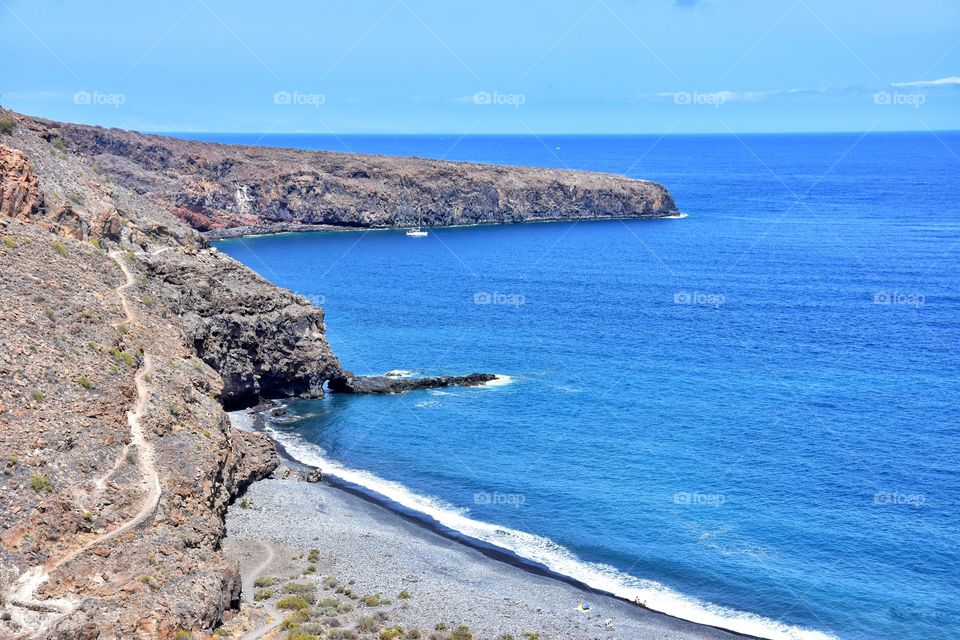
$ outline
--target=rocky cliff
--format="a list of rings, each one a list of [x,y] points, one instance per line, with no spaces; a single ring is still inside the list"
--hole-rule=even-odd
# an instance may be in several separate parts
[[[384,227],[411,226],[421,217],[425,226],[437,226],[564,219],[663,217],[678,214],[672,195],[659,184],[617,175],[538,168],[497,166],[418,159],[215,144],[95,127],[36,121],[36,126],[46,127],[48,137],[60,139],[66,148],[81,155],[104,176],[163,205],[194,228],[223,236],[244,232],[311,228],[324,225],[343,227]]]
[[[676,211],[668,193],[659,185],[612,176],[214,145],[46,121],[0,110],[0,380],[0,638],[175,638],[180,631],[209,632],[238,603],[239,578],[219,554],[225,508],[246,484],[269,473],[278,463],[271,444],[258,434],[241,433],[230,426],[223,408],[250,406],[263,398],[322,395],[324,386],[345,393],[399,392],[428,384],[480,384],[491,378],[483,374],[412,381],[358,378],[343,369],[326,342],[323,311],[209,247],[198,229],[278,224],[380,226],[410,223],[410,210],[421,210],[428,224],[525,220],[549,217],[658,216]]]

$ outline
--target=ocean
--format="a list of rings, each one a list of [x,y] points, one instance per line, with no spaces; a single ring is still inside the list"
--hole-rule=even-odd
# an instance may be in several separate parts
[[[205,140],[606,171],[662,182],[688,218],[432,229],[428,238],[409,238],[397,231],[289,234],[222,241],[217,246],[272,281],[313,299],[326,310],[329,341],[345,366],[359,375],[406,369],[408,375],[490,372],[502,375],[499,385],[414,392],[387,397],[334,397],[289,403],[289,414],[269,427],[294,456],[458,530],[601,588],[680,617],[770,638],[960,638],[960,217],[960,133],[733,136],[421,136],[193,135]]]

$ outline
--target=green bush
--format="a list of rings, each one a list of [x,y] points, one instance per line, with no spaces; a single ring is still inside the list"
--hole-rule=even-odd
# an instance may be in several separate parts
[[[398,626],[395,626],[391,628],[383,631],[379,634],[380,640],[397,640],[403,637],[403,632],[402,628]]]
[[[64,244],[57,238],[53,243],[55,250],[63,257],[67,257],[67,250]]]
[[[13,119],[8,118],[0,119],[0,133],[7,135],[12,135],[15,122]]]
[[[450,635],[451,640],[473,640],[473,636],[469,629],[466,625],[460,625],[452,631],[451,636]]]
[[[35,402],[40,403],[44,401],[46,396],[44,392],[38,389],[34,389],[31,393],[31,397]]]
[[[317,563],[320,558],[320,553],[318,549],[311,549],[308,555],[308,562],[313,563]]]
[[[254,582],[254,586],[259,588],[272,586],[274,583],[274,578],[269,576],[259,576]]]
[[[374,594],[365,597],[360,600],[365,606],[372,607],[380,606],[383,603],[379,594]]]
[[[273,595],[272,589],[266,588],[264,589],[259,589],[255,591],[254,596],[254,601],[261,601],[270,599]]]
[[[67,147],[64,141],[61,137],[56,137],[51,143],[54,148],[63,153],[67,153]]]
[[[284,586],[282,590],[283,593],[301,597],[310,604],[316,603],[316,586],[311,583],[299,583],[293,582]]]
[[[303,597],[297,596],[290,596],[283,598],[276,603],[276,607],[281,610],[303,610],[308,609],[310,605]]]
[[[521,634],[524,639],[529,640],[540,640],[540,634],[533,632],[525,632]]]
[[[323,587],[326,589],[332,589],[338,586],[339,582],[337,578],[333,577],[326,577],[323,581]]]
[[[87,390],[91,390],[94,386],[93,382],[86,377],[82,376],[77,379],[77,383],[82,387]]]
[[[52,494],[53,489],[53,485],[49,476],[36,474],[32,474],[30,480],[31,485],[35,492],[45,491]]]
[[[4,246],[8,249],[12,249],[16,247],[16,242],[11,238],[7,236],[3,236],[3,242]]]
[[[397,595],[398,599],[409,599],[411,598],[411,594],[407,590],[403,590]]]

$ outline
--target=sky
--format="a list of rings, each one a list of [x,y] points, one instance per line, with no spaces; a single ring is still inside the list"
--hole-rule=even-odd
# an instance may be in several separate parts
[[[808,132],[960,129],[960,0],[488,0],[479,3],[450,0],[257,0],[167,0],[163,2],[0,0],[0,104],[12,110],[53,119],[160,132],[381,133],[643,133]]]

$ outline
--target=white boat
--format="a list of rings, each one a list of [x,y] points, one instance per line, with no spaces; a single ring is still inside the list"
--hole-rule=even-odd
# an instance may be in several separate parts
[[[422,216],[418,213],[418,226],[411,228],[406,231],[406,236],[411,237],[424,237],[428,236],[428,232],[422,229],[422,219],[421,221]]]

